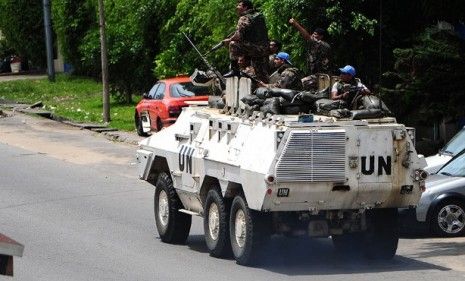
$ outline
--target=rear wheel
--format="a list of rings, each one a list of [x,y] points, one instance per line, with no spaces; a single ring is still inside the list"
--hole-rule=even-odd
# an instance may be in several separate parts
[[[231,249],[229,234],[229,212],[230,208],[228,203],[222,196],[218,190],[212,189],[207,194],[204,207],[204,224],[205,240],[211,256],[218,257],[223,257],[230,253]]]
[[[332,235],[332,241],[335,248],[338,253],[345,255],[354,255],[359,253],[361,246],[362,248],[364,237],[364,233],[362,232],[356,232],[354,233],[349,233],[338,235]]]
[[[435,209],[431,217],[431,226],[432,230],[436,235],[448,237],[454,237],[461,236],[465,235],[465,205],[463,201],[455,200],[444,201],[439,204]]]
[[[231,208],[230,221],[230,236],[232,251],[237,263],[241,265],[249,265],[258,260],[256,258],[261,249],[263,242],[269,238],[270,228],[267,217],[256,211],[249,209],[247,203],[243,197],[239,195],[234,198]]]
[[[366,257],[372,259],[380,259],[384,260],[391,259],[394,257],[397,250],[399,237],[398,228],[398,213],[397,209],[373,209],[366,212],[367,229],[363,236],[363,252]]]
[[[177,195],[172,183],[171,179],[166,173],[162,172],[158,177],[156,185],[154,200],[154,212],[157,229],[161,240],[166,243],[181,244],[185,243],[189,234],[192,219],[190,215],[179,212],[182,207],[182,203]]]
[[[148,136],[148,134],[147,133],[143,131],[142,121],[140,116],[139,113],[136,112],[135,117],[135,125],[137,133],[140,136]]]
[[[160,118],[158,118],[156,123],[157,127],[157,132],[161,130],[163,128],[163,124]]]

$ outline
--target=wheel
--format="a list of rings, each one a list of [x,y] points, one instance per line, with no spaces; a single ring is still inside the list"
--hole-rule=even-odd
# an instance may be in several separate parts
[[[212,189],[207,194],[204,206],[204,224],[205,240],[211,256],[218,257],[223,257],[227,255],[231,252],[231,246],[229,236],[229,204],[223,198],[218,190]]]
[[[178,211],[182,208],[182,204],[173,186],[171,178],[166,173],[162,172],[158,177],[156,185],[154,200],[154,210],[156,225],[161,240],[166,243],[179,244],[185,243],[189,234],[192,219],[190,215]]]
[[[358,254],[363,244],[364,240],[364,233],[360,232],[355,232],[357,233],[348,233],[340,235],[333,235],[331,236],[334,248],[335,248],[337,252],[343,255],[351,255]]]
[[[441,236],[450,237],[454,237],[461,236],[465,235],[465,203],[459,200],[449,200],[442,202],[437,206],[432,214],[431,219],[431,227],[434,234]]]
[[[161,130],[163,127],[163,122],[162,124],[161,119],[158,118],[156,123],[157,125],[157,132]]]
[[[397,209],[374,209],[366,211],[366,217],[367,229],[363,235],[363,252],[366,258],[384,260],[391,259],[394,257],[397,250],[399,237],[398,226],[398,213]]]
[[[249,209],[247,203],[241,195],[235,197],[232,203],[229,223],[230,225],[230,238],[232,251],[237,264],[244,265],[249,265],[257,261],[258,261],[257,256],[260,251],[264,241],[266,241],[269,237],[269,231],[270,227],[268,223],[268,216],[261,216],[260,213]]]
[[[145,137],[149,135],[147,133],[143,131],[142,122],[142,121],[138,113],[136,111],[135,118],[135,125],[137,133],[139,136],[143,136]]]

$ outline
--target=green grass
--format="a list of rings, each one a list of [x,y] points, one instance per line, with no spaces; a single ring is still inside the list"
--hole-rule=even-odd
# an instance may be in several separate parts
[[[21,80],[5,82],[0,82],[0,99],[15,101],[30,104],[40,101],[44,103],[44,109],[54,112],[58,116],[77,122],[94,123],[103,123],[103,119],[102,114],[103,110],[102,99],[102,84],[91,79],[66,75],[57,75],[55,83],[51,83],[47,79],[29,80]],[[111,98],[110,111],[111,118],[110,127],[125,131],[134,131],[134,107],[140,99],[139,97],[129,105],[124,105],[118,104]]]

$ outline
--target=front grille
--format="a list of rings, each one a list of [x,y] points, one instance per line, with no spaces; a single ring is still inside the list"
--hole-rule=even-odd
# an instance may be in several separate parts
[[[276,166],[276,178],[278,182],[345,182],[345,158],[346,138],[345,131],[341,130],[323,130],[321,131],[291,131],[281,155]]]

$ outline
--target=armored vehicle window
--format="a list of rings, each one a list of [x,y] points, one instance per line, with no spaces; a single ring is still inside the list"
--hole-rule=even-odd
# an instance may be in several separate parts
[[[199,96],[203,96],[208,95],[209,89],[208,87],[196,86],[189,82],[185,83],[178,83],[171,85],[170,89],[171,97],[186,97]]]
[[[155,97],[154,98],[158,100],[160,100],[164,98],[165,86],[165,84],[164,83],[160,83],[158,88],[157,89],[155,93]]]

